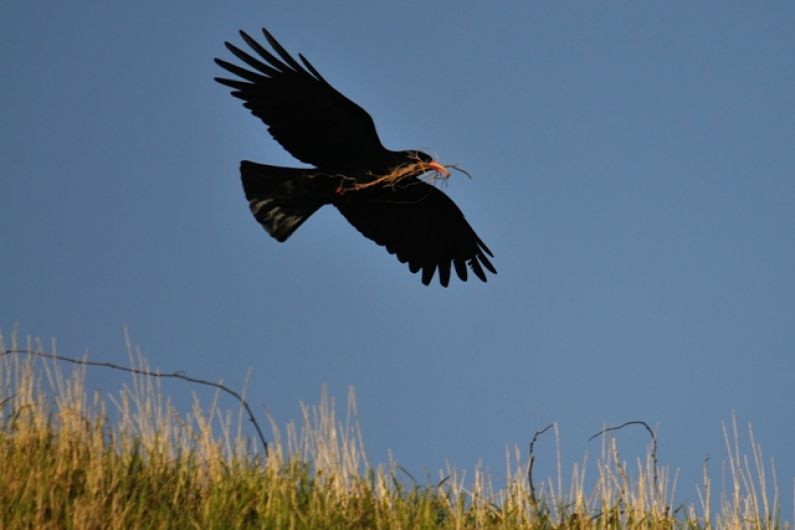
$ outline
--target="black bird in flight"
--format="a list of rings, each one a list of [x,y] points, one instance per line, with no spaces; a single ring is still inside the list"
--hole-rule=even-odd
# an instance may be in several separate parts
[[[216,58],[217,64],[240,79],[214,78],[217,82],[232,88],[232,95],[242,100],[245,107],[266,124],[272,137],[297,159],[315,167],[311,168],[284,168],[243,160],[240,167],[244,191],[256,220],[277,240],[283,242],[316,210],[326,204],[333,204],[350,223],[366,237],[385,247],[414,273],[422,270],[422,282],[428,286],[437,268],[441,286],[448,286],[452,266],[461,280],[467,280],[467,265],[482,282],[487,280],[484,269],[497,274],[487,256],[494,256],[469,224],[453,201],[436,187],[420,179],[427,171],[449,176],[446,167],[419,150],[393,151],[382,146],[370,114],[331,86],[302,54],[299,63],[263,28],[263,33],[272,50],[268,50],[242,30],[240,36],[259,58],[226,41],[226,48],[250,69]]]

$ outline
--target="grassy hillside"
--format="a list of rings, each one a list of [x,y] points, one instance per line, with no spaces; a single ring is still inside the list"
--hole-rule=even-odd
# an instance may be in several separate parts
[[[130,384],[112,396],[86,395],[84,366],[65,374],[58,362],[31,355],[7,352],[27,349],[0,337],[0,449],[0,529],[262,528],[509,529],[520,528],[788,528],[779,522],[775,500],[767,496],[776,487],[766,475],[761,455],[753,443],[750,458],[740,455],[736,425],[727,435],[729,482],[719,507],[710,506],[710,479],[705,475],[701,505],[675,508],[672,479],[666,468],[658,466],[651,447],[645,460],[627,464],[619,458],[615,440],[606,436],[601,455],[593,465],[599,476],[593,489],[585,492],[584,475],[586,463],[576,466],[566,486],[555,481],[540,481],[531,492],[527,478],[527,459],[518,451],[508,459],[514,462],[504,489],[494,490],[490,478],[478,469],[469,482],[454,470],[446,470],[438,484],[408,484],[398,478],[398,466],[393,462],[373,466],[367,461],[356,422],[345,425],[337,419],[333,400],[325,396],[317,406],[304,406],[300,426],[288,425],[283,436],[273,424],[266,458],[258,441],[241,435],[246,414],[219,410],[215,403],[204,408],[197,400],[189,414],[178,413],[159,389],[158,379],[133,373]],[[355,398],[349,394],[349,410],[355,418]]]

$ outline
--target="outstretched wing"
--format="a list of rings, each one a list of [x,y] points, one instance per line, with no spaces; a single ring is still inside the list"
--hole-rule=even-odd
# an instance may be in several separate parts
[[[241,79],[214,78],[220,83],[233,89],[232,95],[243,100],[244,106],[265,123],[274,139],[296,158],[306,163],[328,169],[357,169],[384,152],[371,117],[366,111],[333,88],[318,72],[306,58],[299,54],[301,65],[263,28],[263,34],[277,56],[267,50],[242,30],[240,36],[259,57],[254,57],[226,41],[225,46],[250,69],[216,58],[215,63]]]
[[[382,187],[347,193],[334,203],[346,219],[366,237],[383,246],[403,263],[407,262],[412,273],[422,270],[422,282],[428,286],[437,268],[441,285],[448,286],[452,266],[462,281],[467,281],[467,265],[477,277],[486,282],[484,268],[496,275],[496,271],[487,256],[494,256],[466,220],[461,211],[449,197],[435,187],[418,180],[414,180],[407,184],[395,188]]]

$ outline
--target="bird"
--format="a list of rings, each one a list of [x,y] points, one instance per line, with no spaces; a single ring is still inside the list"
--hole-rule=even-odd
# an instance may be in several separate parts
[[[215,77],[215,81],[231,89],[231,95],[242,100],[244,107],[265,123],[272,138],[297,160],[313,167],[307,168],[280,167],[244,160],[240,163],[242,186],[253,216],[274,239],[283,243],[316,211],[324,205],[332,205],[365,237],[384,247],[413,273],[421,272],[421,282],[428,286],[437,270],[440,285],[447,288],[453,268],[460,280],[467,281],[468,269],[483,282],[487,282],[486,270],[496,275],[496,270],[488,258],[494,255],[472,228],[457,205],[436,186],[421,177],[431,176],[450,177],[447,167],[419,150],[394,151],[383,147],[369,113],[335,89],[300,52],[297,60],[263,27],[262,33],[271,51],[242,30],[238,33],[250,50],[246,51],[227,41],[225,47],[243,66],[218,58],[214,62],[236,78]]]

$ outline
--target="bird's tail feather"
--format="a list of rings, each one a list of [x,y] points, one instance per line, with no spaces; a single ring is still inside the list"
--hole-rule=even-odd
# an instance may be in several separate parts
[[[281,242],[285,241],[300,225],[325,203],[321,194],[314,190],[308,170],[304,169],[278,167],[246,161],[242,161],[240,166],[243,188],[251,210],[257,220],[271,236]]]

